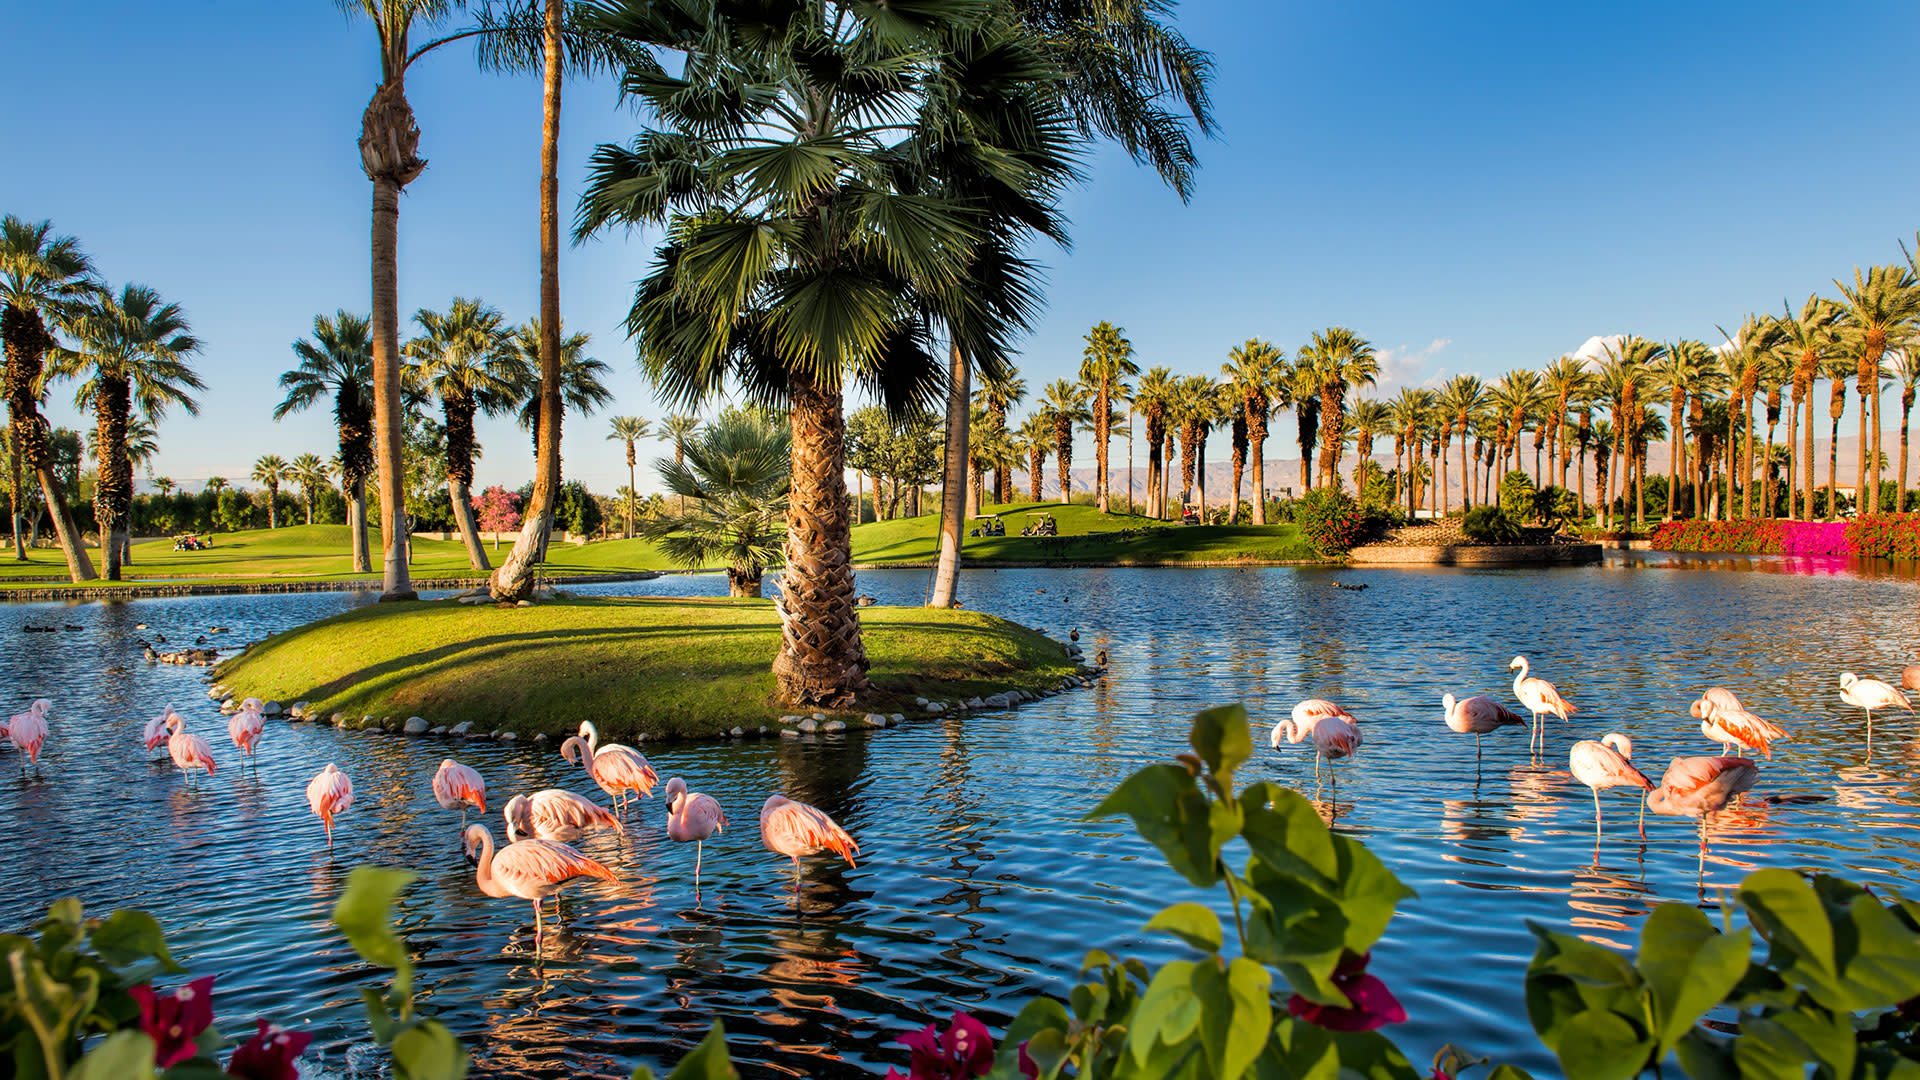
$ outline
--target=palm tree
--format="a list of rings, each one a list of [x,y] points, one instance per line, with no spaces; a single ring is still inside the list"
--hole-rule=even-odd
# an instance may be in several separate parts
[[[1906,486],[1909,457],[1909,427],[1911,414],[1916,398],[1916,388],[1920,386],[1920,357],[1911,346],[1887,353],[1886,369],[1893,382],[1901,390],[1901,412],[1898,460],[1896,467],[1896,503],[1891,512],[1905,512],[1907,503]]]
[[[1004,434],[1008,431],[1007,417],[1011,408],[1025,400],[1027,389],[1025,381],[1011,365],[1007,365],[999,372],[982,372],[981,387],[974,393],[977,403],[981,405],[990,424]],[[1011,502],[1011,466],[995,468],[993,501],[997,503]]]
[[[1302,349],[1302,355],[1309,357],[1316,376],[1320,400],[1319,419],[1322,429],[1320,443],[1323,449],[1322,472],[1327,483],[1337,486],[1341,441],[1334,436],[1345,428],[1344,398],[1349,388],[1359,386],[1373,386],[1380,370],[1377,358],[1371,344],[1348,328],[1333,327],[1314,334],[1310,345]]]
[[[1779,350],[1777,333],[1776,343],[1763,360],[1760,373],[1762,386],[1765,390],[1767,429],[1766,450],[1761,469],[1762,477],[1761,517],[1768,518],[1775,517],[1774,478],[1774,434],[1782,412],[1782,390],[1792,377],[1792,364]],[[1789,491],[1792,487],[1791,463],[1792,429],[1790,424],[1787,448]]]
[[[731,409],[676,447],[675,459],[659,458],[654,465],[666,490],[680,497],[683,506],[691,499],[693,509],[649,520],[641,526],[641,534],[657,541],[666,556],[691,569],[725,560],[730,596],[759,598],[762,594],[763,569],[778,560],[784,540],[792,436],[787,428],[757,409]]]
[[[592,338],[583,331],[564,335],[558,350],[558,386],[563,412],[575,412],[587,417],[612,402],[613,396],[602,380],[612,372],[608,364],[585,354]],[[514,390],[517,424],[530,434],[537,458],[541,448],[542,398],[544,380],[539,371],[539,359],[543,338],[541,323],[536,317],[508,332],[507,345],[518,357],[525,374]],[[493,578],[497,588],[506,579],[509,563],[503,563]]]
[[[625,497],[626,519],[625,535],[630,538],[634,535],[635,523],[637,479],[635,471],[636,461],[636,442],[649,434],[649,422],[644,418],[629,416],[616,416],[610,419],[610,431],[606,439],[623,443],[630,478]]]
[[[1827,521],[1833,521],[1837,514],[1837,488],[1836,483],[1838,435],[1840,420],[1844,414],[1846,401],[1846,380],[1857,371],[1851,360],[1844,356],[1834,356],[1825,360],[1823,373],[1830,382],[1830,395],[1829,410],[1831,422],[1827,488]],[[1856,486],[1856,509],[1859,490]]]
[[[299,339],[292,347],[300,365],[280,375],[279,384],[287,395],[272,413],[276,422],[291,412],[304,410],[324,396],[332,396],[338,443],[338,474],[348,505],[348,523],[355,574],[372,570],[366,532],[365,483],[373,469],[371,378],[372,345],[369,319],[341,310],[334,317],[315,316],[311,340]]]
[[[455,297],[445,313],[422,309],[414,316],[423,333],[407,343],[408,383],[418,392],[438,396],[442,406],[446,480],[452,512],[474,571],[491,571],[491,565],[478,534],[470,490],[478,448],[473,425],[477,414],[497,415],[514,407],[532,377],[532,369],[509,343],[504,314],[472,298]]]
[[[1824,363],[1836,344],[1836,321],[1840,312],[1836,304],[1811,294],[1797,313],[1787,306],[1777,324],[1781,333],[1779,347],[1792,361],[1793,402],[1804,414],[1804,430],[1800,456],[1804,481],[1802,511],[1806,519],[1812,520],[1816,472],[1812,394],[1814,383],[1821,376]]]
[[[1629,483],[1635,486],[1636,525],[1644,523],[1644,479],[1635,473],[1632,448],[1642,414],[1638,408],[1653,386],[1651,367],[1665,354],[1665,346],[1628,333],[1604,345],[1606,361],[1602,366],[1597,389],[1608,402],[1614,421],[1614,443],[1610,457],[1615,466],[1611,472],[1620,480],[1620,496],[1624,500]],[[1609,528],[1614,525],[1611,509],[1613,498],[1610,488],[1603,488]]]
[[[1183,502],[1196,485],[1201,523],[1208,523],[1205,487],[1205,458],[1206,444],[1218,415],[1220,397],[1218,388],[1209,377],[1196,375],[1183,378],[1180,434],[1182,445]]]
[[[204,491],[216,495],[228,489],[230,484],[226,477],[215,475],[207,478],[204,484]]]
[[[97,577],[65,502],[49,439],[50,427],[40,411],[46,351],[56,343],[46,327],[50,318],[58,322],[68,311],[98,291],[91,262],[73,237],[53,235],[50,222],[30,223],[8,214],[0,223],[0,338],[5,348],[5,387],[9,410],[12,511],[17,559],[25,560],[19,463],[24,462],[35,474],[74,583]]]
[[[1097,504],[1100,513],[1110,513],[1108,456],[1114,388],[1126,378],[1140,374],[1140,368],[1132,357],[1132,347],[1123,330],[1106,321],[1101,321],[1093,326],[1085,337],[1087,343],[1079,375],[1082,385],[1089,391],[1094,428]]]
[[[103,292],[62,320],[77,348],[52,350],[48,374],[81,380],[75,395],[75,407],[94,411],[97,476],[95,502],[106,579],[119,581],[122,553],[129,544],[128,528],[133,490],[133,467],[128,451],[129,421],[136,406],[149,419],[159,419],[173,405],[197,414],[198,405],[190,392],[205,388],[186,360],[201,347],[178,304],[164,303],[154,289],[128,284],[118,296]]]
[[[1165,464],[1163,450],[1177,397],[1178,381],[1167,367],[1153,367],[1143,375],[1134,393],[1133,407],[1145,420],[1145,435],[1148,446],[1147,517],[1161,520],[1165,515],[1165,500],[1163,496]]]
[[[969,425],[969,469],[967,499],[968,504],[967,515],[971,517],[979,514],[987,493],[983,491],[985,471],[990,468],[999,473],[1008,472],[1017,462],[1012,437],[1004,427],[994,424],[983,408],[975,407],[976,418],[981,422]]]
[[[1016,434],[1015,449],[1027,455],[1031,501],[1035,503],[1041,502],[1045,463],[1054,437],[1054,429],[1051,420],[1037,410],[1026,418]]]
[[[1296,437],[1301,456],[1300,470],[1302,494],[1312,490],[1314,479],[1312,461],[1315,447],[1319,439],[1321,423],[1321,381],[1318,375],[1315,357],[1306,347],[1296,353],[1295,361],[1288,367],[1280,397],[1295,410],[1297,431]]]
[[[1076,425],[1091,419],[1085,389],[1070,380],[1058,379],[1048,385],[1036,409],[1037,415],[1044,417],[1051,430],[1061,502],[1070,502],[1071,480],[1072,439]]]
[[[173,490],[178,486],[174,480],[166,476],[161,476],[153,479],[153,484],[162,496],[170,496]]]
[[[292,479],[291,466],[279,455],[269,454],[256,459],[251,474],[252,481],[266,486],[270,530],[277,529],[277,497],[281,483]]]
[[[1373,443],[1378,436],[1389,430],[1391,423],[1387,404],[1374,399],[1365,399],[1356,403],[1350,411],[1350,420],[1355,442],[1357,464],[1365,464],[1371,461],[1373,454]],[[1363,495],[1365,490],[1364,486],[1356,480],[1356,494]]]
[[[1714,392],[1718,388],[1712,351],[1700,341],[1683,339],[1667,346],[1664,353],[1651,368],[1653,389],[1666,391],[1669,396],[1670,416],[1668,427],[1677,436],[1669,440],[1669,461],[1667,504],[1663,520],[1674,521],[1681,468],[1680,456],[1683,439],[1677,435],[1683,431],[1683,415],[1690,398]]]
[[[1543,373],[1542,382],[1546,393],[1554,402],[1545,418],[1549,463],[1564,460],[1561,431],[1571,405],[1575,405],[1585,397],[1590,381],[1590,375],[1583,360],[1565,354],[1550,362]],[[1563,468],[1557,485],[1565,487],[1565,480]]]
[[[298,456],[289,464],[289,474],[292,481],[301,487],[305,511],[305,524],[312,526],[317,493],[328,486],[329,474],[326,464],[315,454],[308,452]]]
[[[1253,524],[1266,525],[1266,506],[1264,476],[1264,446],[1268,433],[1268,421],[1274,409],[1285,372],[1284,352],[1264,340],[1254,338],[1230,350],[1229,362],[1222,367],[1222,374],[1231,390],[1239,395],[1242,418],[1245,427],[1252,467]]]
[[[663,419],[660,426],[654,433],[657,440],[673,444],[675,460],[677,464],[683,462],[686,444],[695,437],[701,426],[701,420],[696,416],[684,413],[669,414]],[[684,496],[680,501],[680,510],[683,514],[686,510]]]
[[[1443,430],[1443,442],[1447,431],[1457,430],[1461,437],[1461,480],[1463,492],[1462,512],[1471,508],[1471,491],[1470,468],[1468,461],[1468,434],[1470,417],[1488,401],[1486,386],[1479,377],[1468,374],[1451,377],[1438,392],[1437,403],[1451,426]],[[1444,473],[1436,473],[1436,482],[1441,486],[1443,503],[1446,497],[1447,482]]]
[[[1877,513],[1879,509],[1879,473],[1882,461],[1880,390],[1881,361],[1889,345],[1899,344],[1911,327],[1920,322],[1920,279],[1911,267],[1896,264],[1869,268],[1864,274],[1856,267],[1852,286],[1835,279],[1840,295],[1840,322],[1844,343],[1856,362],[1856,390],[1862,399],[1859,489],[1863,494],[1856,502],[1859,512]]]
[[[1736,403],[1734,418],[1741,420],[1742,436],[1734,446],[1734,460],[1730,462],[1730,472],[1737,472],[1741,489],[1741,518],[1752,518],[1752,482],[1754,462],[1753,399],[1758,390],[1763,370],[1781,339],[1780,330],[1770,317],[1749,314],[1743,321],[1736,335],[1724,335],[1736,375],[1728,384]],[[1730,488],[1728,501],[1731,512],[1732,493]]]

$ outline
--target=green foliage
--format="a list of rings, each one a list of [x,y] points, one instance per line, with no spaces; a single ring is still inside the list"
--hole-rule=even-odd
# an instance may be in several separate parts
[[[109,1039],[94,1052],[100,1062],[82,1066],[80,1050],[83,1038],[113,1033],[137,1021],[140,1010],[129,989],[150,982],[156,975],[181,971],[169,954],[161,928],[150,914],[133,910],[117,911],[103,919],[84,919],[81,901],[71,897],[56,902],[33,928],[35,936],[0,934],[0,1062],[8,1075],[35,1078],[152,1076],[153,1044],[136,1029],[131,1039]],[[145,1062],[130,1068],[121,1068],[126,1061]]]
[[[738,1080],[739,1074],[732,1064],[726,1048],[724,1025],[717,1019],[699,1045],[678,1063],[667,1076],[665,1080]],[[630,1080],[654,1080],[655,1074],[648,1067],[640,1066],[630,1074]]]
[[[1501,480],[1498,489],[1498,506],[1517,522],[1534,516],[1536,487],[1530,476],[1522,470],[1515,469],[1506,473]]]
[[[390,1050],[397,1080],[461,1080],[467,1075],[468,1057],[457,1039],[438,1021],[415,1014],[411,961],[404,941],[391,928],[391,909],[399,894],[416,876],[410,871],[361,865],[352,871],[346,888],[334,907],[333,920],[358,955],[368,964],[394,969],[392,989],[384,994],[372,988],[361,989],[375,1041]]]
[[[1495,544],[1512,544],[1518,542],[1521,535],[1519,526],[1506,510],[1499,506],[1481,505],[1470,509],[1463,518],[1462,531],[1468,539],[1478,543]]]
[[[1316,552],[1324,557],[1342,554],[1363,539],[1366,529],[1366,517],[1358,503],[1338,487],[1324,486],[1311,491],[1295,502],[1292,508],[1293,519]]]
[[[581,536],[591,536],[598,532],[604,518],[598,502],[580,481],[568,481],[562,485],[556,496],[555,507],[555,521],[572,535]]]

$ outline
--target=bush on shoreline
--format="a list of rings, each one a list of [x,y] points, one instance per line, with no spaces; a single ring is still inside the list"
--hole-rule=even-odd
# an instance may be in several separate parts
[[[1765,520],[1713,521],[1686,520],[1663,523],[1651,534],[1651,545],[1655,550],[1797,555],[1857,555],[1890,558],[1920,558],[1920,517],[1905,515],[1880,515],[1847,522],[1811,522],[1773,519]]]

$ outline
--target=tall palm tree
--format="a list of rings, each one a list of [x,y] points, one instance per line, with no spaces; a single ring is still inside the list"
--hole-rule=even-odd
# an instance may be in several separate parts
[[[1856,503],[1861,512],[1879,512],[1879,472],[1882,457],[1880,391],[1881,360],[1890,344],[1897,344],[1920,319],[1920,277],[1908,266],[1895,264],[1869,268],[1864,274],[1856,266],[1852,286],[1836,279],[1845,345],[1856,361],[1856,390],[1862,399],[1859,489],[1864,495]]]
[[[577,332],[563,335],[557,353],[557,384],[562,413],[572,412],[587,416],[612,402],[613,396],[602,380],[612,373],[609,365],[586,354],[591,342],[590,334]],[[544,411],[542,404],[546,378],[539,370],[541,350],[545,347],[541,321],[536,318],[508,332],[508,344],[523,364],[526,375],[514,392],[518,408],[516,418],[520,427],[530,433],[537,457],[543,441],[541,434]],[[504,563],[493,579],[497,586],[507,579],[508,564]]]
[[[1783,388],[1788,384],[1792,376],[1792,365],[1779,350],[1777,342],[1763,360],[1760,369],[1761,386],[1764,391],[1767,428],[1766,449],[1761,468],[1762,482],[1761,517],[1766,518],[1776,517],[1774,490],[1774,434],[1782,413]],[[1791,459],[1792,429],[1790,424],[1787,452],[1788,469],[1787,474],[1789,491],[1792,486]]]
[[[692,509],[648,520],[641,528],[642,534],[657,541],[666,556],[692,569],[725,560],[730,596],[760,598],[764,568],[778,560],[784,539],[786,507],[790,482],[791,435],[787,428],[756,409],[731,409],[676,447],[676,459],[659,458],[654,465],[665,490],[692,502]]]
[[[1376,399],[1364,399],[1355,403],[1348,413],[1354,438],[1357,464],[1366,464],[1372,460],[1374,440],[1391,428],[1387,404]],[[1356,481],[1356,494],[1364,494],[1364,486]]]
[[[1027,417],[1018,430],[1015,445],[1016,450],[1023,451],[1027,458],[1031,501],[1035,503],[1041,503],[1045,463],[1054,439],[1054,426],[1050,419],[1041,412],[1037,411]]]
[[[1792,361],[1793,402],[1804,414],[1801,454],[1803,482],[1802,515],[1811,521],[1816,481],[1816,464],[1814,454],[1814,417],[1812,398],[1814,383],[1822,375],[1823,365],[1836,346],[1836,325],[1840,309],[1831,301],[1812,294],[1797,312],[1786,304],[1778,324],[1781,335],[1779,347]]]
[[[1297,430],[1296,438],[1301,457],[1300,472],[1302,495],[1314,487],[1313,455],[1320,438],[1321,425],[1321,386],[1316,357],[1304,346],[1287,369],[1282,395],[1294,410]]]
[[[215,475],[207,478],[204,484],[204,490],[212,494],[218,495],[230,487],[230,483],[226,477]]]
[[[1230,350],[1228,363],[1222,366],[1222,374],[1231,390],[1239,395],[1252,467],[1253,524],[1267,525],[1264,474],[1264,445],[1268,435],[1268,423],[1286,371],[1284,353],[1272,344],[1256,337]]]
[[[1590,374],[1583,360],[1564,354],[1550,362],[1542,374],[1543,387],[1553,402],[1545,418],[1549,461],[1556,462],[1563,459],[1562,428],[1570,407],[1583,398],[1590,382]],[[1565,487],[1564,470],[1556,482],[1560,486]]]
[[[1347,327],[1332,327],[1313,335],[1311,343],[1300,351],[1302,355],[1309,358],[1318,384],[1320,436],[1323,462],[1321,471],[1325,482],[1337,486],[1341,441],[1333,436],[1346,428],[1344,402],[1348,389],[1359,386],[1373,386],[1379,372],[1377,357],[1370,343]]]
[[[1089,392],[1094,428],[1097,505],[1100,513],[1110,513],[1108,456],[1114,387],[1125,379],[1140,374],[1140,368],[1132,357],[1133,349],[1123,330],[1104,320],[1095,324],[1085,336],[1086,346],[1079,374],[1081,383]]]
[[[354,573],[366,573],[372,570],[367,538],[365,483],[373,471],[371,367],[372,346],[369,319],[341,310],[334,316],[315,316],[311,340],[301,338],[291,346],[300,364],[278,378],[285,397],[272,413],[276,422],[291,412],[302,411],[324,397],[331,396],[337,433],[338,475],[348,506],[348,521]]]
[[[1221,384],[1218,389],[1216,415],[1226,420],[1230,435],[1232,485],[1228,524],[1240,524],[1240,496],[1249,445],[1248,428],[1244,407],[1244,399],[1231,385]]]
[[[1196,488],[1202,524],[1209,522],[1205,489],[1205,458],[1207,441],[1217,420],[1220,397],[1217,385],[1208,376],[1187,376],[1183,381],[1181,438],[1183,448],[1182,474],[1189,490]]]
[[[685,447],[697,434],[701,426],[700,417],[687,413],[674,413],[664,418],[655,433],[656,440],[673,444],[674,458],[676,465],[684,460]],[[686,513],[685,500],[683,496],[680,501],[680,513]]]
[[[1669,440],[1668,501],[1663,520],[1674,521],[1681,465],[1683,414],[1691,397],[1714,392],[1717,388],[1713,353],[1704,343],[1689,339],[1682,339],[1667,346],[1663,355],[1654,363],[1650,372],[1654,390],[1664,390],[1669,396],[1670,417],[1668,427],[1676,435]]]
[[[1741,489],[1741,517],[1752,518],[1752,480],[1754,467],[1753,400],[1759,389],[1763,370],[1781,339],[1781,332],[1773,318],[1749,313],[1735,335],[1727,335],[1727,349],[1738,373],[1729,386],[1736,403],[1736,414],[1741,423],[1741,435],[1733,450],[1735,457],[1730,463],[1730,470],[1737,472]],[[1731,512],[1732,493],[1730,488],[1728,501]]]
[[[967,515],[971,517],[979,514],[988,493],[983,491],[985,470],[992,469],[997,473],[1009,472],[1017,463],[1018,456],[1013,449],[1013,438],[1004,427],[993,423],[984,408],[976,407],[978,423],[969,427],[970,446],[969,451],[968,506]]]
[[[1437,398],[1437,405],[1447,417],[1451,425],[1443,430],[1443,442],[1447,432],[1457,431],[1461,437],[1461,481],[1463,493],[1462,510],[1471,509],[1471,489],[1470,468],[1468,460],[1469,420],[1488,401],[1487,388],[1479,377],[1469,374],[1462,374],[1451,377],[1440,389]],[[1446,475],[1436,472],[1435,480],[1441,487],[1444,506],[1447,482]]]
[[[1008,432],[1007,417],[1011,408],[1025,400],[1028,386],[1010,363],[997,372],[983,372],[980,387],[975,393],[976,400],[983,409],[989,423],[1003,433]],[[1006,504],[1012,498],[1011,466],[995,468],[993,502]]]
[[[1051,429],[1061,503],[1070,503],[1072,444],[1073,434],[1077,425],[1091,418],[1088,408],[1087,393],[1083,387],[1069,380],[1057,379],[1048,385],[1036,409],[1037,414],[1044,417]]]
[[[315,454],[308,452],[297,456],[289,465],[290,479],[301,487],[305,513],[305,524],[312,526],[317,493],[328,486],[329,474],[326,464]]]
[[[33,469],[74,583],[97,577],[69,511],[54,466],[47,421],[40,411],[46,353],[55,343],[46,323],[57,322],[81,302],[98,292],[93,266],[73,237],[54,235],[50,222],[30,223],[8,214],[0,223],[0,337],[5,349],[5,388],[9,412],[9,436],[16,558],[25,559],[19,463]]]
[[[292,468],[283,458],[274,454],[266,454],[257,459],[252,468],[251,477],[254,482],[264,485],[266,490],[269,515],[269,530],[277,529],[277,498],[281,483],[292,480]]]
[[[417,392],[436,395],[442,405],[446,480],[452,512],[473,570],[491,571],[491,565],[479,535],[470,492],[478,446],[473,425],[477,414],[497,415],[514,407],[533,376],[530,365],[509,344],[504,314],[475,299],[455,297],[444,313],[421,308],[414,317],[423,332],[406,344],[408,382]]]
[[[94,411],[97,462],[95,503],[106,579],[119,580],[122,554],[127,545],[134,470],[128,452],[128,424],[135,408],[150,419],[159,419],[173,405],[197,414],[198,405],[190,392],[205,388],[187,360],[201,347],[179,305],[162,301],[154,289],[128,284],[118,296],[103,292],[62,321],[77,347],[50,352],[49,375],[80,379],[75,396],[76,407]]]
[[[1419,459],[1420,426],[1431,405],[1432,391],[1404,386],[1394,400],[1388,404],[1389,423],[1395,435],[1396,472],[1402,474],[1408,484],[1406,492],[1410,514],[1413,506],[1412,464]],[[1401,459],[1404,454],[1407,460],[1403,463]]]
[[[1916,397],[1916,389],[1920,387],[1920,357],[1911,345],[1902,349],[1891,351],[1886,356],[1886,370],[1901,393],[1900,431],[1898,457],[1896,468],[1896,504],[1890,512],[1905,512],[1907,503],[1907,478],[1909,458],[1909,424]]]
[[[1856,371],[1853,361],[1843,355],[1829,357],[1824,363],[1823,375],[1830,381],[1830,393],[1829,410],[1831,426],[1827,478],[1827,521],[1833,521],[1837,515],[1837,458],[1839,425],[1846,407],[1846,382]],[[1856,487],[1856,510],[1858,505],[1857,496],[1860,489]]]
[[[1654,386],[1652,368],[1665,354],[1665,346],[1628,333],[1603,345],[1605,359],[1599,375],[1598,388],[1608,403],[1613,420],[1612,473],[1620,482],[1619,495],[1624,501],[1629,484],[1634,486],[1635,524],[1644,524],[1644,478],[1637,475],[1632,449],[1642,415],[1638,408]],[[1610,489],[1604,488],[1609,528],[1614,525],[1611,510],[1613,497]]]
[[[650,423],[646,419],[632,416],[616,416],[611,418],[608,440],[622,442],[624,446],[626,463],[629,470],[629,482],[625,499],[626,521],[625,536],[631,538],[634,534],[635,524],[637,480],[635,469],[636,465],[636,442],[649,434]]]
[[[1133,409],[1144,418],[1148,454],[1147,499],[1147,517],[1161,520],[1165,515],[1165,501],[1163,497],[1165,461],[1163,451],[1178,393],[1178,380],[1168,368],[1155,366],[1144,374],[1134,392]]]

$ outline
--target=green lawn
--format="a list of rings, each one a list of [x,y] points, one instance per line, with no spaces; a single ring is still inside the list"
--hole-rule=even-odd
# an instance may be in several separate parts
[[[1319,561],[1294,525],[1250,526],[1184,526],[1121,513],[1100,514],[1094,506],[1017,503],[987,506],[986,513],[1000,513],[1010,535],[993,538],[963,536],[964,560],[971,563],[1150,564]],[[938,517],[925,516],[859,525],[853,531],[854,560],[860,564],[930,563],[938,557]],[[1036,539],[1016,535],[1041,512],[1053,513],[1061,535],[1056,539]],[[975,518],[966,524],[969,531],[979,523]]]
[[[368,606],[274,636],[216,668],[214,677],[240,695],[291,703],[306,699],[318,713],[401,718],[417,714],[439,725],[471,721],[480,729],[570,735],[584,718],[594,720],[605,737],[705,737],[741,727],[773,726],[781,712],[769,666],[779,643],[778,619],[769,601],[590,597],[555,601],[524,608],[428,601]],[[907,711],[917,695],[945,701],[1016,689],[1047,690],[1078,670],[1058,643],[1008,621],[975,612],[880,606],[862,609],[861,618],[876,693],[855,711]]]
[[[132,563],[122,574],[133,581],[163,579],[170,581],[239,581],[296,578],[306,580],[347,580],[369,576],[352,572],[348,528],[343,525],[301,526],[216,534],[210,551],[174,551],[171,539],[134,544]],[[610,540],[578,546],[556,542],[549,547],[549,566],[557,573],[608,573],[670,568],[652,544],[642,540]],[[418,580],[476,577],[460,541],[414,540],[413,576]],[[0,588],[24,578],[65,578],[65,561],[57,548],[31,549],[27,563],[0,557]],[[378,530],[369,530],[375,576],[379,571],[381,554]],[[498,563],[512,546],[503,541],[497,553],[488,543],[489,557]],[[99,551],[89,550],[98,570]]]

